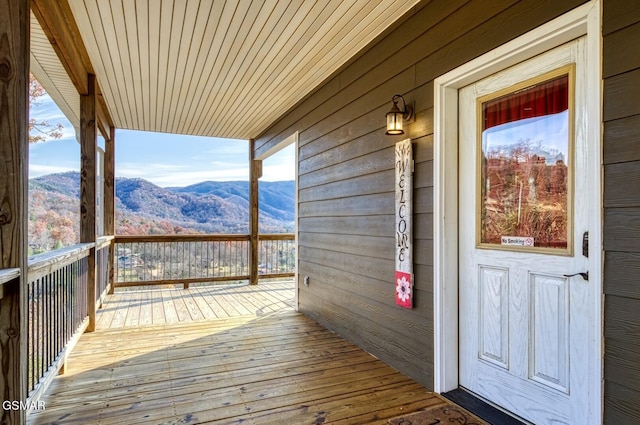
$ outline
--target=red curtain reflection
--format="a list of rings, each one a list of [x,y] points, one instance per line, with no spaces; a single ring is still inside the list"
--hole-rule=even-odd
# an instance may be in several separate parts
[[[484,103],[483,105],[484,119],[484,130],[499,125],[523,119],[536,117],[559,113],[568,109],[569,90],[568,83],[568,75],[560,77]]]

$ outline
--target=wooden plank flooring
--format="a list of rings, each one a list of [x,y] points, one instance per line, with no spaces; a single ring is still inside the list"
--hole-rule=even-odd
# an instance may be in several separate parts
[[[293,287],[289,284],[289,301],[283,301],[279,294],[288,293],[276,285],[270,289],[265,284],[263,294],[255,287],[226,288],[224,298],[212,289],[174,293],[133,294],[129,298],[117,295],[107,299],[96,332],[84,334],[68,359],[65,374],[57,377],[43,398],[46,408],[29,416],[28,425],[51,424],[255,424],[387,424],[389,418],[449,403],[390,367],[292,309]],[[182,296],[183,303],[176,302],[178,294]],[[237,316],[222,317],[223,313]]]
[[[193,286],[188,289],[162,289],[158,287],[150,287],[144,290],[126,291],[119,290],[114,294],[106,298],[101,309],[98,310],[96,322],[98,328],[109,328],[134,327],[155,324],[166,324],[233,317],[241,315],[262,315],[285,309],[293,309],[294,291],[294,280],[274,280],[272,281],[261,281],[259,285],[238,284],[230,285]]]

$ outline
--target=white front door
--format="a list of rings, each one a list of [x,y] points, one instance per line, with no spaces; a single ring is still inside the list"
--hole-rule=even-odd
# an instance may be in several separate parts
[[[588,230],[588,188],[585,183],[588,147],[585,135],[585,38],[564,45],[472,84],[459,91],[459,343],[459,386],[534,424],[579,424],[588,422],[588,362],[589,308],[594,304],[590,298],[588,275],[573,274],[588,272],[588,252],[583,252],[583,237]]]

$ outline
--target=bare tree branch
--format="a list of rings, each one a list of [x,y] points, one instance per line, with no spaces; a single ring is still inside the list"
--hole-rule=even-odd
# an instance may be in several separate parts
[[[51,139],[61,139],[63,127],[61,123],[51,124],[45,120],[38,120],[30,116],[28,124],[29,136],[29,143],[33,143],[42,142]],[[29,110],[31,116],[31,107],[42,104],[39,100],[42,96],[46,95],[46,92],[40,83],[35,78],[32,74],[30,74],[29,89]]]

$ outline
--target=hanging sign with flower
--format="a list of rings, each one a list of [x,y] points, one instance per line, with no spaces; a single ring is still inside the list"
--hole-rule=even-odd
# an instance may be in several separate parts
[[[412,181],[413,165],[411,140],[407,139],[396,144],[395,149],[395,235],[396,250],[395,271],[396,304],[406,308],[413,308],[413,277],[412,244]]]

